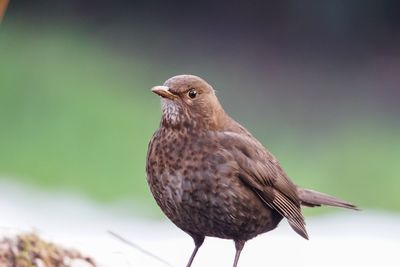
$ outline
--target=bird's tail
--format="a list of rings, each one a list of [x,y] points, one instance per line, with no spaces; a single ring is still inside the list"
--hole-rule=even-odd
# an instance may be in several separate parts
[[[298,188],[298,195],[300,199],[302,205],[312,207],[324,205],[344,208],[356,210],[359,210],[355,205],[349,202],[341,200],[332,196],[312,190],[304,188]]]

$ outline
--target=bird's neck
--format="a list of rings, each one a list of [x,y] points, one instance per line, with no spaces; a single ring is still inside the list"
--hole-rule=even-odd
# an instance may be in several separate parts
[[[229,124],[231,120],[230,118],[225,112],[222,107],[215,110],[214,109],[213,116],[209,118],[208,125],[209,130],[218,131],[223,131]]]
[[[175,107],[171,107],[167,105],[163,107],[164,109],[160,125],[161,126],[167,129],[176,130],[180,131],[184,130],[195,133],[199,133],[205,131],[231,131],[238,128],[238,123],[229,117],[219,103],[212,106],[213,108],[204,113],[195,113],[190,114],[182,110],[175,109]]]

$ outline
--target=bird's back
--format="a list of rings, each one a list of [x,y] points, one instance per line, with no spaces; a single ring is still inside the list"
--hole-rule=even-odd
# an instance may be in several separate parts
[[[284,217],[287,218],[289,223],[295,231],[305,238],[308,238],[305,226],[304,218],[301,213],[301,202],[298,193],[297,186],[291,181],[274,156],[244,127],[237,122],[226,115],[225,123],[221,124],[221,128],[217,129],[218,140],[229,154],[233,154],[235,160],[239,166],[239,176],[244,184],[254,192],[258,198],[262,200],[266,206],[276,211]]]

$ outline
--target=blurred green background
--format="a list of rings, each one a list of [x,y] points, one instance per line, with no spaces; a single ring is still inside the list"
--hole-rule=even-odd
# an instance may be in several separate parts
[[[291,178],[298,184],[348,199],[365,209],[400,211],[400,104],[400,16],[397,2],[390,1],[322,1],[298,4],[293,1],[270,2],[266,1],[215,3],[211,1],[189,4],[185,2],[105,1],[12,1],[0,29],[0,179],[40,187],[50,191],[75,191],[102,203],[110,203],[127,200],[142,208],[144,214],[158,217],[160,213],[149,192],[145,178],[145,160],[148,141],[158,126],[160,115],[160,100],[148,90],[153,86],[161,84],[171,76],[184,73],[199,75],[212,84],[225,108],[233,117],[245,126],[275,154]],[[317,209],[307,213],[326,212],[332,209]]]

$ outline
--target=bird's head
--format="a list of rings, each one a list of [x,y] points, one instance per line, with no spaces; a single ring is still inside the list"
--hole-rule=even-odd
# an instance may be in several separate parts
[[[216,96],[213,88],[204,80],[199,77],[192,75],[178,75],[169,79],[161,86],[156,86],[151,89],[151,91],[162,97],[162,124],[165,126],[182,126],[193,127],[200,126],[208,128],[213,128],[217,124],[220,117],[224,116],[224,112]]]

